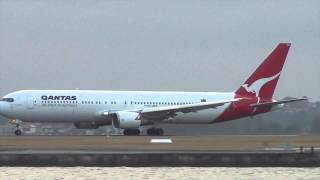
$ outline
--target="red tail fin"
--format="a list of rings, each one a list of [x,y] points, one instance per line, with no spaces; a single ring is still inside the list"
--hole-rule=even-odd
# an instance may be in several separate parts
[[[273,51],[256,70],[249,78],[236,92],[237,95],[244,96],[253,96],[260,97],[266,99],[271,99],[274,93],[274,91],[281,73],[285,60],[291,44],[287,43],[280,43]]]

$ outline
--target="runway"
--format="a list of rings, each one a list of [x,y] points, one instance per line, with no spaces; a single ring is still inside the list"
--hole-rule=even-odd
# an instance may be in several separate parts
[[[316,148],[320,146],[320,136],[314,135],[233,135],[212,135],[208,136],[167,136],[161,137],[139,136],[59,136],[0,136],[0,151],[15,150],[90,150],[97,151],[101,150],[106,151],[128,151],[141,150],[145,151],[150,150],[154,150],[165,151],[163,150],[204,151],[253,151],[269,149],[290,149],[304,147],[309,148],[312,146]],[[158,139],[160,138],[167,138],[172,140],[172,144],[154,144],[150,143],[150,139]]]
[[[140,167],[153,166],[170,166],[174,167],[189,166],[202,167],[200,166],[215,167],[221,166],[228,167],[269,167],[273,166],[294,167],[316,167],[320,166],[320,156],[318,147],[320,147],[319,136],[280,136],[272,135],[262,136],[250,135],[240,136],[220,135],[218,136],[181,136],[159,137],[137,136],[139,137],[127,136],[29,136],[4,136],[0,137],[0,166],[107,166],[111,167],[120,166]],[[172,144],[151,144],[150,139],[168,138],[172,140]],[[306,147],[301,151],[300,146]],[[310,146],[314,147],[312,152]]]
[[[279,154],[286,153],[288,154],[293,153],[297,153],[297,151],[291,150],[263,150],[247,151],[241,150],[243,151],[231,150],[223,151],[219,150],[213,151],[207,151],[189,150],[183,151],[185,150],[164,150],[160,151],[154,150],[126,150],[128,151],[120,150],[122,151],[116,150],[118,151],[112,150],[103,150],[105,151],[99,150],[12,150],[10,151],[0,151],[0,155],[9,154],[25,155],[26,154],[31,155],[52,154],[60,155],[62,154],[77,155],[81,154],[100,155],[104,154],[111,155],[127,154],[129,155],[136,154],[134,155],[145,154],[182,154],[180,155],[187,154],[240,154],[246,154],[250,153],[259,154]],[[309,152],[311,151],[307,151],[305,152]]]
[[[94,166],[99,167],[118,167],[122,166],[133,167],[208,167],[320,167],[320,154],[308,152],[301,153],[292,151],[242,151],[159,151],[101,151],[79,150],[28,150],[22,151],[4,151],[0,152],[0,166],[39,166],[44,167],[53,166],[57,167],[61,166],[63,167],[86,166],[90,167]]]

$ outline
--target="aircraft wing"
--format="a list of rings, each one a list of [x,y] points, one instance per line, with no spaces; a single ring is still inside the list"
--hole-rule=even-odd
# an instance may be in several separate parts
[[[239,101],[244,98],[236,98],[234,99],[222,101],[202,102],[197,103],[193,104],[181,105],[169,106],[153,107],[149,107],[141,109],[136,109],[126,110],[126,111],[139,113],[145,118],[153,119],[157,119],[159,120],[167,118],[176,116],[176,113],[180,112],[184,113],[195,112],[202,110],[218,107],[228,103]],[[104,116],[109,116],[117,112],[118,111],[105,111],[101,113]]]
[[[308,100],[308,98],[300,98],[298,99],[282,100],[283,101],[268,102],[255,104],[251,104],[251,107],[255,108],[256,107],[268,107],[281,104],[290,103],[300,101]]]
[[[161,119],[164,118],[173,117],[179,112],[185,113],[194,112],[211,108],[215,108],[223,105],[227,103],[229,103],[241,100],[243,98],[238,98],[234,99],[222,101],[208,102],[201,102],[193,104],[183,105],[168,106],[156,107],[145,108],[140,111],[140,112],[143,117],[150,118],[157,118]]]

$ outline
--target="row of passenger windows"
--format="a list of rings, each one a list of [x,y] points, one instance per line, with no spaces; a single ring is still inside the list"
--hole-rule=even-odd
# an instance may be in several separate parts
[[[78,103],[84,104],[103,104],[103,102],[101,103],[101,101],[80,101],[82,102],[74,101],[42,101],[42,104],[80,104]],[[190,102],[142,102],[132,101],[129,103],[133,104],[150,105],[180,105],[193,104]],[[117,104],[117,102],[115,101],[111,101],[110,104]],[[106,102],[105,100],[104,104],[108,104],[107,100]],[[126,102],[125,100],[125,104],[127,104]],[[36,101],[35,102],[36,104]]]
[[[151,105],[180,105],[193,104],[190,102],[135,102],[131,101],[131,104],[136,104]]]
[[[42,104],[80,104],[78,103],[85,104],[102,104],[101,101],[80,101],[82,102],[78,101],[80,102],[76,101],[42,101]],[[111,101],[110,104],[116,104],[116,101]],[[106,101],[103,103],[108,104],[108,102]],[[34,101],[35,103],[37,102],[35,101]]]
[[[78,104],[78,101],[41,101],[43,105],[44,104]],[[35,101],[34,101],[35,103],[37,102]]]

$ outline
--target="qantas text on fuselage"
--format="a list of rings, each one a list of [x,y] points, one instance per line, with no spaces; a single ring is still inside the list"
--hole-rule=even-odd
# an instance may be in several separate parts
[[[77,100],[77,97],[75,96],[56,96],[48,95],[50,96],[46,95],[41,96],[41,99],[44,100],[74,100],[72,101]]]

